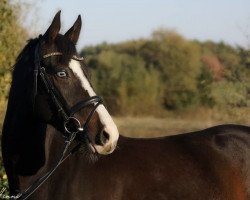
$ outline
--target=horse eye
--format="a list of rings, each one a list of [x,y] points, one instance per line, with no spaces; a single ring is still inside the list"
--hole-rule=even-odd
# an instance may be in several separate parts
[[[65,71],[61,71],[56,73],[58,77],[63,78],[67,77],[67,73]]]

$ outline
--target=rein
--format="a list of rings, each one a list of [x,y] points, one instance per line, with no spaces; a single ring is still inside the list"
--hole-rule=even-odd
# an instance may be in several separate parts
[[[102,98],[98,96],[93,96],[79,102],[70,108],[63,104],[58,95],[57,89],[53,85],[48,76],[45,68],[41,66],[41,62],[40,58],[39,53],[40,42],[39,41],[35,48],[35,59],[34,64],[35,62],[34,75],[34,90],[33,103],[34,105],[37,93],[38,79],[39,77],[45,87],[45,88],[58,112],[60,116],[63,120],[64,134],[65,139],[63,149],[60,158],[54,167],[42,176],[34,181],[28,188],[20,192],[16,195],[14,199],[25,200],[39,188],[55,171],[67,158],[73,154],[79,149],[82,144],[82,140],[85,139],[89,140],[88,135],[87,128],[90,121],[94,113],[99,105],[103,103]],[[93,109],[90,112],[83,126],[78,119],[74,117],[74,114],[91,105],[93,105]],[[80,140],[77,145],[70,150],[68,154],[66,154],[69,149],[70,145],[76,137],[78,133],[80,136]],[[59,56],[63,54],[59,52],[54,52],[43,56],[41,56],[45,59],[52,56]],[[73,59],[80,61],[84,59],[73,55]]]

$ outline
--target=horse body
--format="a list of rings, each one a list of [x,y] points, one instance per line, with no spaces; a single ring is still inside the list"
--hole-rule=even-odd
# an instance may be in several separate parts
[[[76,153],[63,164],[48,181],[48,182],[37,191],[31,199],[42,200],[48,199],[62,200],[67,199],[78,200],[93,200],[97,199],[110,200],[159,200],[163,199],[210,200],[246,200],[250,198],[249,172],[250,164],[250,127],[231,125],[222,125],[201,131],[191,133],[152,139],[141,139],[129,138],[121,136],[118,143],[118,148],[112,154],[101,157],[96,161],[92,161],[87,158],[83,158],[82,153]],[[50,133],[49,137],[46,141],[49,154],[57,156],[62,144],[56,133]],[[55,162],[55,156],[48,156],[47,166],[45,171],[52,167]],[[29,181],[25,181],[24,188],[31,184],[32,180],[28,177]]]
[[[88,81],[87,69],[77,56],[75,45],[79,36],[81,25],[81,18],[79,17],[73,26],[63,35],[59,34],[60,26],[60,13],[59,11],[44,35],[29,42],[18,58],[14,70],[7,111],[3,128],[2,143],[3,160],[8,178],[11,195],[21,194],[21,200],[28,198],[32,200],[93,200],[97,199],[110,200],[177,200],[181,199],[190,200],[245,200],[250,199],[250,177],[249,173],[250,165],[250,127],[234,125],[223,125],[201,131],[179,135],[152,139],[134,139],[121,136],[118,140],[119,134],[115,124]],[[30,197],[26,196],[24,191],[40,177],[51,170],[58,162],[66,139],[74,135],[70,148],[80,142],[81,148],[59,166],[43,185],[36,190],[29,191]],[[114,151],[118,141],[118,148]]]

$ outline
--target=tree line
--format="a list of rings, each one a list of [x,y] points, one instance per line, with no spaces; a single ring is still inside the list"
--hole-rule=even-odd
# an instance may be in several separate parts
[[[223,42],[220,42],[189,40],[176,32],[166,29],[158,29],[152,33],[151,37],[144,39],[140,39],[122,42],[114,44],[103,43],[95,46],[89,46],[83,49],[81,53],[86,59],[86,63],[91,69],[91,78],[95,88],[104,97],[106,104],[113,114],[122,115],[156,115],[163,110],[181,110],[189,108],[194,108],[202,106],[209,107],[226,107],[230,106],[235,107],[242,107],[250,105],[250,55],[248,50],[238,46],[235,47]]]

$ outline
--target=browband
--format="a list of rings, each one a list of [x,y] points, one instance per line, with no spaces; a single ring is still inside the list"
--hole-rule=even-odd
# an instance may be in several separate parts
[[[43,55],[43,58],[47,58],[53,56],[59,56],[63,54],[60,52],[54,52],[52,53],[51,53]],[[75,55],[74,54],[72,58],[75,60],[79,61],[83,61],[85,59],[83,57],[79,57]]]
[[[52,53],[51,53],[43,55],[43,58],[47,58],[53,56],[58,56],[63,54],[60,52],[54,52]]]

